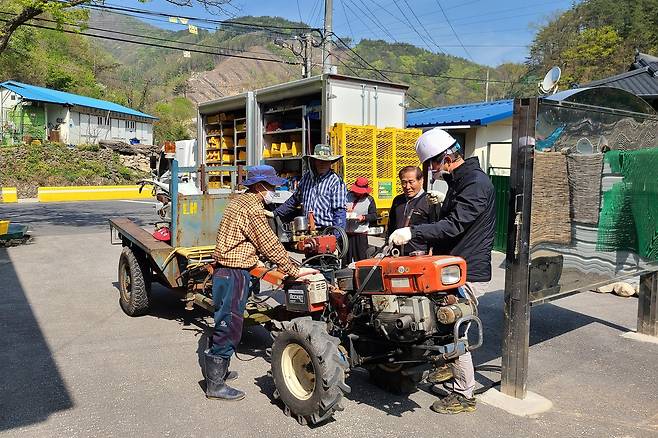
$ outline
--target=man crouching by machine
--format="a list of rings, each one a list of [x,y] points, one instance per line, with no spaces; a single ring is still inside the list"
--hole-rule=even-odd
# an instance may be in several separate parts
[[[489,177],[481,170],[477,156],[464,159],[459,143],[448,133],[438,128],[434,128],[422,134],[416,142],[416,151],[421,162],[428,163],[434,179],[443,178],[449,186],[437,220],[433,223],[414,225],[396,230],[390,236],[391,242],[397,245],[403,245],[414,239],[427,241],[432,247],[434,254],[453,255],[464,258],[467,263],[467,281],[464,287],[466,298],[477,304],[477,295],[482,292],[484,285],[491,280],[491,252],[493,248],[495,225],[495,192]],[[476,402],[473,392],[475,386],[474,369],[471,354],[467,352],[456,359],[451,365],[454,381],[451,394],[433,403],[431,409],[438,413],[451,414],[474,411]]]
[[[287,253],[268,223],[264,208],[272,199],[274,187],[282,185],[286,180],[277,176],[274,168],[266,165],[252,167],[249,171],[246,179],[242,184],[248,188],[246,192],[234,198],[229,202],[219,226],[213,258],[215,262],[212,286],[212,296],[215,307],[214,319],[215,323],[211,348],[205,351],[204,363],[206,383],[206,397],[210,399],[231,400],[239,400],[245,397],[244,392],[231,387],[224,382],[237,379],[237,373],[228,371],[231,357],[241,338],[243,323],[243,316],[249,295],[250,270],[257,265],[260,255],[277,265],[279,270],[290,276],[295,277],[316,273],[316,270],[305,268],[300,269],[291,261]]]

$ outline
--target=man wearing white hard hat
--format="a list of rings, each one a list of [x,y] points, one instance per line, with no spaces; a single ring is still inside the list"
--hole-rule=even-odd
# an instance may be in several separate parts
[[[482,170],[477,157],[464,159],[461,145],[448,133],[438,128],[434,128],[422,134],[416,144],[416,152],[421,162],[428,163],[434,179],[443,178],[449,187],[440,210],[438,220],[429,224],[421,224],[396,230],[390,237],[392,244],[403,245],[412,239],[425,240],[432,248],[435,255],[455,255],[464,258],[467,263],[467,282],[463,291],[467,299],[477,302],[476,296],[482,292],[491,278],[491,252],[493,248],[495,225],[495,191],[489,178]],[[434,403],[431,408],[438,413],[453,414],[463,412],[471,412],[475,410],[475,399],[472,394],[475,385],[474,372],[471,354],[467,353],[458,357],[450,366],[454,379],[450,394]]]

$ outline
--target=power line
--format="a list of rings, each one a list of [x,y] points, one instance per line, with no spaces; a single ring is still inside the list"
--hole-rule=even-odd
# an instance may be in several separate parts
[[[455,37],[464,50],[467,55],[471,60],[471,61],[475,62],[474,58],[471,55],[464,45],[459,36],[455,30],[448,17],[444,9],[439,0],[435,0],[448,24],[452,31]]]
[[[289,34],[276,31],[258,28],[244,29],[240,27],[236,28],[231,28],[230,25],[228,29],[214,27],[210,27],[206,25],[202,25],[197,23],[196,27],[210,31],[223,32],[242,32],[246,33],[253,32],[261,32],[272,35],[281,36],[289,36]],[[91,5],[81,6],[86,9],[95,10],[104,13],[128,17],[140,20],[144,20],[162,23],[173,24],[167,19],[145,16],[133,15],[129,13],[125,13],[116,11],[96,9]],[[158,30],[165,31],[161,28],[158,28]]]
[[[299,22],[302,23],[303,21],[301,13],[300,5],[299,4],[299,0],[296,0],[296,4],[298,12],[299,18]]]
[[[363,58],[355,51],[350,48],[338,35],[334,34],[332,35],[346,48],[352,53],[362,62],[370,68],[366,69],[368,70],[376,72],[386,80],[390,82],[394,82],[383,73],[382,71],[375,68],[367,61]],[[409,93],[409,97],[414,100],[421,105],[425,105],[421,101],[417,99],[410,94]]]
[[[350,71],[353,75],[358,77],[358,73],[354,71],[354,67],[347,65],[334,51],[333,55],[339,62],[342,65]],[[410,90],[407,90],[407,95],[410,99],[414,101],[423,107],[428,107],[428,105],[423,102],[413,95]],[[350,61],[354,62],[354,60],[350,58]],[[419,86],[418,88],[424,88]]]
[[[354,11],[350,6],[351,5],[344,3],[348,0],[343,0],[343,5],[349,9],[352,13],[367,30],[374,35],[375,34],[368,24],[361,18],[359,14]],[[355,7],[359,7],[356,4]],[[363,15],[363,11],[359,11],[362,13]],[[370,21],[372,21],[369,16]],[[376,22],[375,25],[377,25]]]
[[[357,5],[355,1],[350,2],[361,12],[365,15],[381,30],[394,41],[397,42],[397,40],[393,34],[389,30],[384,27],[374,13],[368,9],[368,8],[362,0],[359,0],[362,5],[363,3],[365,10],[361,9],[360,5]]]
[[[445,53],[445,51],[438,45],[429,32],[425,26],[421,21],[417,15],[414,10],[409,4],[407,0],[403,0],[405,4],[409,9],[413,16],[427,35],[429,39],[440,51]]]
[[[370,64],[355,51],[348,46],[341,38],[334,34],[339,42],[347,49],[353,53],[367,65],[367,67],[353,67],[359,70],[374,71],[380,73],[385,79],[390,80],[383,73],[399,74],[404,75],[421,77],[456,80],[479,82],[486,83],[486,79],[482,78],[464,77],[445,75],[426,74],[426,73],[404,71],[385,69],[377,69]],[[490,78],[489,83],[512,83],[511,81],[507,81],[491,79]]]
[[[91,34],[64,29],[60,29],[34,24],[25,23],[21,26],[25,26],[73,34],[114,41],[125,42],[139,45],[169,49],[174,50],[180,50],[211,55],[228,57],[246,59],[287,64],[290,65],[300,65],[301,63],[292,61],[262,58],[214,52],[206,51],[198,49],[176,47],[153,43],[149,43],[125,39],[114,37]],[[0,22],[9,22],[9,20],[3,19],[0,18]]]
[[[270,29],[301,30],[309,30],[309,26],[294,26],[266,25],[255,23],[250,23],[234,20],[217,20],[213,19],[189,16],[168,14],[166,13],[142,9],[130,7],[123,7],[104,5],[83,5],[83,7],[92,8],[114,10],[165,17],[174,17],[197,21],[230,26],[239,26]]]
[[[174,44],[183,44],[190,46],[200,47],[246,53],[256,54],[269,56],[274,55],[271,53],[251,51],[242,49],[236,49],[228,47],[215,46],[185,41],[172,41],[171,39],[124,32],[112,29],[107,29],[90,26],[84,26],[84,30],[94,30],[127,36],[132,36],[140,38],[166,42]],[[59,23],[55,20],[43,18],[35,18],[32,20],[37,20],[52,23]],[[79,27],[79,25],[68,22],[63,23],[68,26]],[[0,12],[0,14],[7,15],[18,15],[12,13]],[[84,34],[88,36],[92,34]]]
[[[393,1],[396,7],[399,11],[409,26],[421,39],[421,41],[425,38],[415,27],[411,22],[400,6],[397,1]],[[440,52],[445,53],[438,44],[435,43],[430,36],[430,41],[438,48]],[[427,34],[427,31],[421,23],[421,27],[426,30],[425,31]]]
[[[355,37],[349,20],[345,6],[345,0],[340,0],[340,3],[342,7],[346,21],[350,34],[353,43],[355,41]]]

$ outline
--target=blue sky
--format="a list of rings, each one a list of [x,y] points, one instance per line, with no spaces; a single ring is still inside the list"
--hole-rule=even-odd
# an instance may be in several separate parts
[[[339,35],[351,37],[357,41],[364,38],[411,43],[435,52],[441,51],[473,60],[478,63],[495,66],[505,62],[524,62],[537,25],[546,23],[548,18],[569,8],[574,0],[342,0],[334,0],[334,32]],[[163,0],[153,0],[143,3],[133,0],[107,0],[105,4],[127,6],[189,16],[222,19],[246,15],[261,15],[278,16],[297,21],[301,20],[315,27],[322,27],[324,0],[235,0],[226,8],[227,14],[210,15],[201,5],[188,8],[175,6]],[[177,28],[161,21],[147,21],[154,25],[171,28]],[[439,1],[443,11],[438,6]]]

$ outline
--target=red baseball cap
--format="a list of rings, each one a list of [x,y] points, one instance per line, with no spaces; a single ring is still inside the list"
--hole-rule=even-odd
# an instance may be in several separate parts
[[[158,240],[166,242],[170,240],[171,239],[171,235],[170,231],[168,227],[163,227],[152,233],[153,237],[157,239]]]
[[[359,194],[368,194],[372,192],[372,188],[369,186],[369,182],[367,178],[363,177],[358,177],[355,182],[355,183],[351,185],[350,190],[351,192]]]

